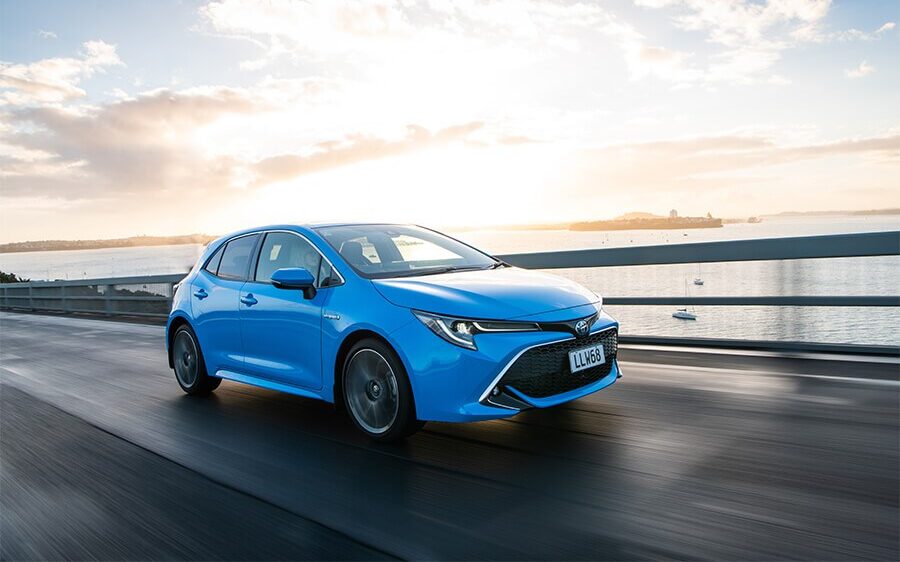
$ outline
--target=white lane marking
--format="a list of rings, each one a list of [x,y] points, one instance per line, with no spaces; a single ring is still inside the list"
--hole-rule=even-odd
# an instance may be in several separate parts
[[[831,375],[822,375],[769,371],[734,369],[681,365],[672,365],[652,363],[645,363],[626,361],[618,361],[622,364],[634,366],[640,366],[645,368],[656,366],[666,370],[678,370],[697,371],[711,373],[726,374],[732,376],[737,374],[807,378],[865,384],[869,384],[891,386],[900,386],[900,380],[890,380],[855,377],[850,377]]]

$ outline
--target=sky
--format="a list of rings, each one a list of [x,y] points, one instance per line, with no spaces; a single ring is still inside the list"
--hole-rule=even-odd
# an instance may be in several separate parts
[[[631,211],[738,217],[779,212],[900,207],[900,2],[859,0],[659,0],[561,2],[553,0],[376,0],[372,2],[264,0],[166,1],[0,1],[0,242],[224,232],[249,226],[284,222],[391,221],[458,227],[606,219]]]

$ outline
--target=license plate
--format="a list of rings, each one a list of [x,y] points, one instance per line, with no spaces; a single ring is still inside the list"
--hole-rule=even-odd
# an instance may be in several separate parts
[[[605,363],[605,358],[604,349],[602,343],[594,346],[574,350],[569,352],[570,372],[575,373]]]

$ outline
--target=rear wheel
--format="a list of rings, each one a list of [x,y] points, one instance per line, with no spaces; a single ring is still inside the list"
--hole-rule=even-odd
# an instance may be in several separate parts
[[[352,347],[344,363],[342,384],[345,404],[355,425],[366,434],[379,441],[391,441],[401,439],[420,429],[424,424],[416,419],[413,397],[408,378],[402,364],[390,347],[377,339],[363,339]]]
[[[176,330],[172,343],[172,359],[177,382],[185,393],[192,395],[202,395],[209,394],[219,386],[221,379],[216,377],[210,377],[207,372],[200,348],[193,330],[188,325],[183,325]]]

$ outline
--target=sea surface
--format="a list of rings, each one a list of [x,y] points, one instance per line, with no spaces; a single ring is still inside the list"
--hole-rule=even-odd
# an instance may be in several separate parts
[[[556,270],[552,272],[577,280],[597,293],[608,296],[861,295],[900,295],[900,256],[885,257],[671,265]],[[686,321],[672,318],[673,306],[609,306],[607,310],[621,322],[622,334],[629,334],[900,345],[900,308],[744,307],[696,307],[697,321]],[[718,229],[643,231],[576,232],[564,230],[481,230],[447,231],[454,236],[494,254],[763,238],[900,230],[900,215],[881,216],[768,217],[760,224],[730,224]],[[187,272],[204,249],[199,245],[169,246],[0,254],[0,270],[33,279],[87,279]],[[701,287],[691,283],[698,275],[706,283]]]

